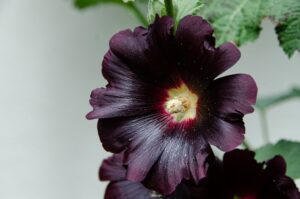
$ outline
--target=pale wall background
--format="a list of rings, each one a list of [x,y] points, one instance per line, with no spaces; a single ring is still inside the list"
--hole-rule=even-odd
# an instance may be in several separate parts
[[[96,131],[96,121],[87,121],[84,116],[91,109],[88,103],[90,91],[95,87],[106,85],[100,73],[100,66],[103,54],[107,51],[109,38],[119,30],[138,25],[136,19],[122,9],[110,6],[96,7],[83,11],[79,11],[74,8],[70,0],[0,0],[0,178],[0,199],[93,199],[102,198],[106,184],[98,182],[97,174],[100,163],[108,154],[101,148]],[[252,74],[258,82],[260,96],[284,91],[294,85],[300,85],[300,58],[299,54],[289,60],[279,47],[273,29],[273,25],[269,22],[264,22],[262,35],[256,43],[246,45],[241,50],[243,54],[242,58],[235,68],[231,69],[228,73],[237,72],[243,72]],[[268,114],[273,143],[282,137],[300,140],[300,100],[295,100],[270,110]],[[255,113],[246,117],[247,137],[253,146],[258,146],[262,144],[258,115]]]

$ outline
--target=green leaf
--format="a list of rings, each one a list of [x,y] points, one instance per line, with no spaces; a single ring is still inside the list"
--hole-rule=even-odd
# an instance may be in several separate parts
[[[267,0],[232,0],[228,1],[220,0],[205,0],[205,9],[203,9],[203,16],[211,22],[214,27],[217,40],[217,44],[219,45],[227,41],[233,41],[238,45],[242,45],[247,42],[257,39],[261,30],[260,26],[263,16],[261,11],[266,5]]]
[[[274,17],[278,25],[276,27],[276,31],[280,45],[283,49],[286,54],[290,57],[297,51],[300,52],[300,1],[298,0],[288,0],[281,2],[282,5],[277,12],[273,13],[278,15],[270,15]],[[272,0],[274,1],[269,1],[275,3],[272,6],[271,10],[273,10],[278,9],[278,6],[276,6],[276,3],[281,3],[278,0]]]
[[[233,41],[238,45],[242,45],[248,42],[253,41],[258,38],[261,29],[260,25],[262,20],[267,17],[272,19],[276,25],[276,31],[281,46],[287,55],[291,57],[295,51],[300,51],[300,0],[225,0],[204,0],[205,7],[202,11],[201,15],[209,21],[211,22],[214,27],[218,45],[219,45],[227,41]]]
[[[174,18],[177,24],[184,16],[189,15],[196,15],[199,11],[200,9],[203,5],[203,0],[173,0],[173,8]],[[157,13],[160,17],[166,15],[166,10],[164,0],[151,0],[149,1],[148,10],[148,20],[151,24],[154,20]]]
[[[82,9],[85,8],[102,4],[124,4],[130,2],[134,2],[134,0],[72,0],[74,1],[74,5],[78,8]],[[144,3],[149,2],[146,0],[139,0],[139,2]]]
[[[181,19],[187,15],[197,15],[200,10],[203,6],[203,1],[201,0],[174,0],[174,5],[175,21],[178,23]]]
[[[142,12],[136,4],[136,2],[146,3],[146,0],[141,0],[137,1],[133,0],[74,0],[74,4],[77,8],[81,9],[102,4],[116,4],[122,6],[132,12],[143,25],[148,26],[147,21]]]
[[[150,25],[155,19],[156,14],[160,15],[158,16],[162,16],[166,15],[166,10],[165,5],[163,0],[149,0],[148,7],[148,12],[147,16],[148,22]]]
[[[83,8],[94,6],[100,4],[98,5],[108,3],[119,4],[123,4],[123,1],[121,0],[74,0],[74,2],[75,6],[82,9]]]
[[[278,95],[271,96],[258,99],[256,104],[255,106],[260,109],[263,110],[265,110],[275,105],[291,99],[296,98],[300,98],[300,88],[295,88],[297,87],[293,88],[289,91]]]
[[[276,155],[280,155],[283,156],[287,164],[287,174],[288,176],[293,178],[294,179],[300,178],[300,143],[298,142],[284,140],[280,140],[278,143],[274,144],[269,144],[262,147],[256,150],[256,159],[259,161],[265,161],[272,158]]]

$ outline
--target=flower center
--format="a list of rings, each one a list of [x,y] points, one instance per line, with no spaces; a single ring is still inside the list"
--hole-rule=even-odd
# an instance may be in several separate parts
[[[183,113],[187,111],[190,105],[189,99],[185,96],[179,96],[166,102],[166,108],[168,111],[168,112],[172,114],[177,113]]]
[[[198,96],[190,91],[187,86],[183,83],[179,86],[181,87],[173,88],[168,90],[168,97],[164,105],[165,110],[173,117],[174,121],[179,122],[181,122],[188,119],[194,119],[196,116],[198,97]]]

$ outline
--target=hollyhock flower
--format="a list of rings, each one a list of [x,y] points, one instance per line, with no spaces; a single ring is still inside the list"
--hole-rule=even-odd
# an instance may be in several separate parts
[[[98,132],[104,148],[110,152],[117,153],[126,150],[124,162],[128,168],[126,179],[133,181],[143,181],[151,169],[151,179],[154,189],[167,194],[173,192],[175,188],[183,179],[192,180],[196,183],[206,175],[206,158],[211,152],[210,144],[214,145],[224,151],[230,151],[243,142],[245,131],[243,121],[243,115],[253,111],[252,105],[256,102],[257,88],[255,82],[249,75],[239,74],[216,78],[222,73],[235,64],[240,57],[240,53],[233,43],[225,43],[216,49],[212,27],[199,16],[187,16],[180,21],[174,34],[174,20],[169,17],[156,18],[155,22],[147,28],[137,27],[134,31],[124,30],[114,35],[110,41],[110,48],[104,58],[102,71],[103,75],[108,82],[107,88],[99,88],[94,90],[91,95],[90,103],[94,110],[87,115],[87,119],[99,119],[98,126]]]
[[[245,150],[245,151],[236,149],[236,150],[226,153],[222,163],[218,161],[214,164],[211,165],[208,171],[208,176],[200,181],[198,188],[199,198],[208,199],[300,199],[300,193],[292,179],[285,175],[286,169],[286,164],[284,160],[281,156],[276,156],[267,162],[259,163],[254,159],[255,153],[250,151]]]
[[[194,192],[194,186],[190,187],[188,183],[181,183],[178,187],[174,193],[168,196],[164,196],[152,190],[147,188],[140,182],[136,182],[130,181],[126,179],[126,169],[123,164],[123,157],[124,159],[123,153],[119,153],[121,154],[116,154],[104,160],[100,168],[99,172],[99,176],[100,180],[105,181],[110,181],[106,189],[104,198],[107,199],[156,199],[154,198],[161,199],[179,199],[183,198],[194,199],[198,198],[197,188]]]

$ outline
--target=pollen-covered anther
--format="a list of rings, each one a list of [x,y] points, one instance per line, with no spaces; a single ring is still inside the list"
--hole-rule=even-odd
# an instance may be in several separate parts
[[[189,90],[190,89],[186,86],[187,85],[183,83],[178,87],[172,88],[168,90],[168,97],[164,105],[164,108],[167,113],[172,117],[175,122],[181,122],[185,120],[195,119],[196,115],[197,108],[198,96]]]
[[[168,101],[166,105],[166,108],[168,112],[172,114],[175,113],[183,113],[187,111],[189,109],[190,103],[188,98],[184,96],[178,96],[180,97],[175,97],[175,98]]]

